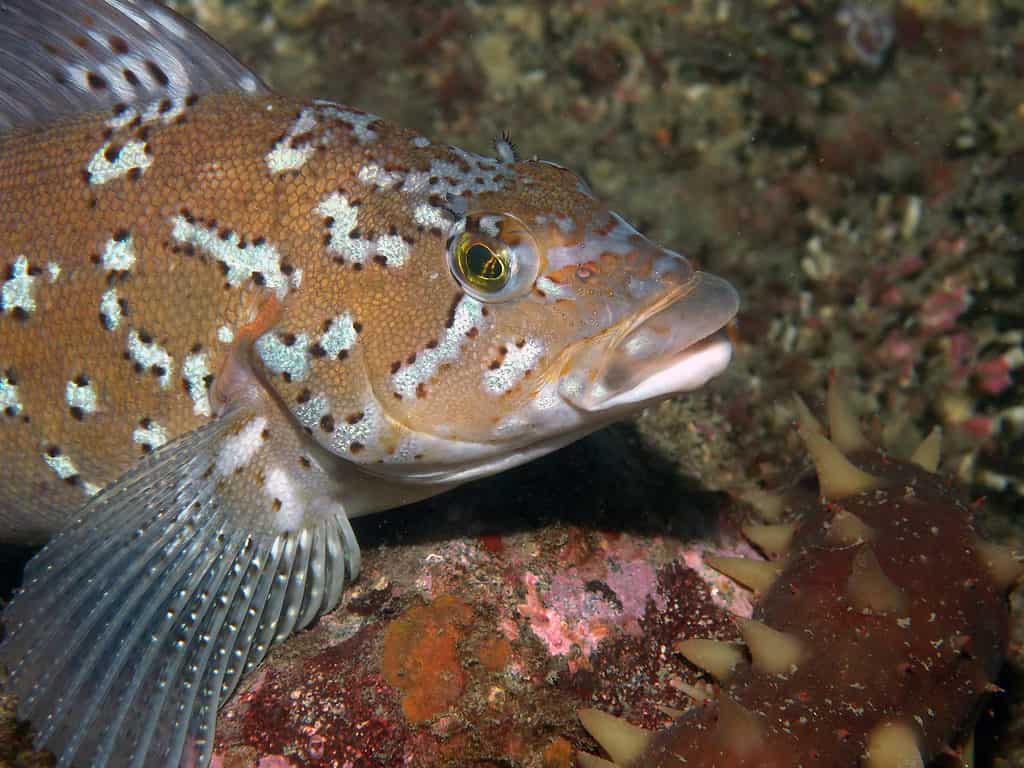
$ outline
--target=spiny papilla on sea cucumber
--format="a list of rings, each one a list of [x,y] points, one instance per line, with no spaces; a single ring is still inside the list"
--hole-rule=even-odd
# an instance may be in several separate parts
[[[687,660],[716,678],[714,692],[679,714],[669,727],[653,733],[597,709],[580,711],[581,721],[611,759],[579,753],[582,768],[821,767],[918,768],[968,742],[986,695],[991,692],[1007,647],[1009,590],[1024,570],[1011,551],[982,539],[974,529],[973,510],[936,471],[940,460],[940,433],[934,430],[905,462],[884,454],[867,441],[832,377],[826,402],[829,436],[801,401],[798,431],[816,468],[819,498],[784,523],[747,526],[744,534],[771,559],[715,558],[712,566],[760,594],[753,619],[736,619],[739,642],[686,638],[676,648]]]

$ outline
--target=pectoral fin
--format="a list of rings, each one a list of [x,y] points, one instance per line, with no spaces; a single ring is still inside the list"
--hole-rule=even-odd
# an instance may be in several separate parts
[[[309,623],[317,614],[336,605],[345,582],[359,571],[359,549],[328,474],[305,452],[301,437],[271,403],[261,402],[236,407],[221,418],[164,446],[84,506],[78,520],[37,555],[27,568],[25,585],[3,615],[7,634],[0,653],[20,702],[19,715],[33,722],[38,744],[56,753],[59,766],[205,766],[210,760],[215,713],[244,673],[262,661],[270,645]]]

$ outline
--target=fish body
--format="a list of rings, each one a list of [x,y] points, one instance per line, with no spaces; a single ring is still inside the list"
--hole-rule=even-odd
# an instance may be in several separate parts
[[[273,94],[203,34],[152,2],[73,2],[64,4],[9,2],[0,53],[12,69],[0,81],[0,291],[0,538],[48,545],[29,565],[24,589],[4,614],[8,635],[0,650],[22,709],[63,765],[206,765],[217,707],[274,643],[335,605],[360,564],[349,518],[402,504],[535,458],[663,397],[700,386],[727,365],[730,347],[719,332],[738,309],[733,288],[645,238],[599,202],[576,174],[552,163],[519,159],[504,140],[493,159],[435,142],[349,106]],[[35,98],[40,77],[58,94]]]

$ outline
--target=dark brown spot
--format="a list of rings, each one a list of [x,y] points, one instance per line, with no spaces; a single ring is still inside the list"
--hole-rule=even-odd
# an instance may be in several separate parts
[[[147,69],[152,76],[161,86],[166,87],[169,83],[169,79],[165,72],[152,60],[147,60],[145,64]]]
[[[305,456],[299,456],[298,460],[301,466],[307,469],[311,468],[311,462],[309,458]]]
[[[489,368],[491,370],[496,370],[500,368],[501,366],[501,361],[497,360],[494,360],[490,363]]]
[[[297,340],[296,334],[288,332],[284,334],[281,338],[283,344],[288,347],[293,347]]]
[[[46,448],[45,452],[48,457],[53,458],[60,456],[62,453],[61,447],[52,444]]]
[[[64,481],[67,484],[74,487],[80,485],[81,481],[79,474],[73,474],[65,478]]]
[[[343,349],[338,352],[336,359],[339,361],[345,361],[349,356],[348,350]]]
[[[119,155],[121,148],[119,144],[113,143],[106,147],[103,154],[107,162],[114,163]]]
[[[356,333],[361,333],[363,329],[363,324],[356,320],[353,324],[353,328]]]
[[[427,390],[425,384],[421,382],[417,384],[416,391],[416,397],[419,399],[425,399],[427,395]]]
[[[268,428],[264,428],[261,433],[261,439],[265,441],[269,439],[271,434],[269,429]]]
[[[141,443],[140,446],[141,451],[145,454],[149,454],[153,452],[153,446],[149,443]]]
[[[402,365],[401,361],[396,361],[391,364],[391,369],[390,367],[391,374],[395,374],[401,369]]]
[[[192,354],[198,354],[202,352],[203,348],[202,343],[197,342],[191,347],[190,352]]]
[[[167,372],[165,367],[158,364],[154,364],[150,369],[151,373],[158,378],[165,376]]]
[[[318,358],[322,358],[326,355],[326,351],[323,347],[319,342],[315,342],[310,348],[310,353],[313,357]]]
[[[114,35],[108,37],[108,43],[114,52],[120,54],[127,54],[129,50],[128,45],[124,38]]]
[[[456,308],[465,294],[461,291],[457,291],[451,304],[446,323],[446,328],[451,328],[454,324]]]
[[[122,70],[122,77],[133,87],[140,87],[141,82],[136,74],[129,67]]]
[[[305,404],[311,399],[312,395],[311,391],[307,388],[302,390],[299,394],[297,398],[297,403],[301,404]]]
[[[264,286],[266,282],[265,277],[262,272],[257,271],[253,273],[252,278],[255,284],[259,286]]]
[[[79,421],[84,421],[84,412],[82,408],[77,406],[72,406],[69,410],[71,417]]]
[[[363,411],[360,411],[350,414],[346,417],[346,421],[349,425],[353,425],[357,423],[363,419],[365,415]]]
[[[478,328],[474,326],[467,330],[465,334],[468,338],[472,339],[477,337],[479,333]]]
[[[359,453],[364,450],[365,446],[360,442],[354,441],[349,445],[350,451],[354,454]]]
[[[199,99],[198,94],[190,93],[185,99],[185,105],[189,107],[193,106],[198,103]]]
[[[138,333],[139,340],[144,344],[148,345],[153,342],[153,338],[147,331],[143,330],[139,330]]]
[[[91,71],[87,73],[86,78],[89,86],[95,90],[104,90],[108,88],[108,84],[105,78]]]
[[[280,511],[282,507],[282,503],[280,499],[274,498],[272,501],[272,508],[275,513]]]
[[[334,431],[335,426],[334,417],[330,414],[324,414],[320,420],[320,426],[323,431],[330,433]]]
[[[408,365],[412,365],[416,362],[417,358],[417,353],[413,352],[407,359],[407,363]]]
[[[88,376],[84,374],[79,374],[73,380],[76,386],[82,387],[89,386],[90,380]]]
[[[142,173],[141,169],[136,167],[129,170],[127,174],[127,178],[131,181],[138,181],[141,177]]]
[[[438,340],[436,339],[430,339],[426,344],[426,348],[429,349],[433,349],[437,347],[438,345]]]

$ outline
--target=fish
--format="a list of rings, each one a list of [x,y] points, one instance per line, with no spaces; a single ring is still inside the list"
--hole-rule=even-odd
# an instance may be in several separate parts
[[[0,541],[44,546],[26,566],[23,584],[3,613],[1,657],[19,712],[61,766],[208,766],[217,709],[273,646],[337,605],[361,568],[352,518],[394,508],[533,460],[663,399],[700,388],[727,368],[732,350],[725,328],[739,311],[738,293],[726,280],[698,269],[682,255],[652,242],[599,200],[582,177],[555,162],[520,157],[506,135],[488,157],[438,142],[350,106],[272,92],[259,77],[186,19],[149,0],[6,0],[0,4],[0,457]]]

